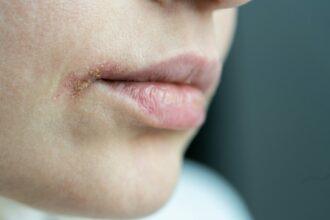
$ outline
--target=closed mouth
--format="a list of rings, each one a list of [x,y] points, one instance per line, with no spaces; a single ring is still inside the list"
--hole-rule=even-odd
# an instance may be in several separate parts
[[[106,89],[102,91],[109,91],[107,95],[114,96],[114,93],[123,102],[128,99],[127,108],[135,108],[139,113],[141,121],[148,126],[164,129],[183,130],[200,126],[204,122],[205,116],[205,109],[206,95],[214,86],[218,80],[219,76],[219,64],[217,59],[211,60],[195,54],[191,53],[182,55],[136,70],[130,70],[129,68],[110,62],[101,64],[89,69],[85,75],[81,77],[71,77],[68,81],[68,87],[73,97],[80,96],[86,91],[95,83]]]
[[[124,68],[119,67],[118,65],[108,64],[104,64],[98,68],[100,71],[99,79],[107,81],[143,82],[155,82],[176,84],[183,85],[189,85],[197,88],[204,92],[206,92],[213,84],[219,73],[218,59],[210,60],[204,57],[193,54],[185,54],[148,66],[148,67],[133,71],[128,71]]]

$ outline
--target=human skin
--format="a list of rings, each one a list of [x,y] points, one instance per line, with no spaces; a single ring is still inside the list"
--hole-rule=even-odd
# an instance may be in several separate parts
[[[196,54],[210,60],[218,60],[219,71],[223,63],[231,40],[235,22],[235,9],[220,10],[224,8],[239,6],[247,1],[226,0],[222,1],[160,1],[138,0],[84,1],[80,0],[66,1],[41,1],[0,0],[0,191],[0,195],[48,211],[90,217],[125,218],[142,216],[156,211],[169,199],[179,175],[183,155],[189,143],[201,125],[185,129],[163,128],[146,123],[133,115],[127,105],[122,105],[121,100],[107,96],[90,86],[81,88],[86,92],[75,96],[63,84],[73,72],[79,75],[80,70],[88,68],[92,65],[107,62],[121,63],[132,69],[137,69],[187,52]],[[208,105],[218,84],[217,80],[204,95]]]

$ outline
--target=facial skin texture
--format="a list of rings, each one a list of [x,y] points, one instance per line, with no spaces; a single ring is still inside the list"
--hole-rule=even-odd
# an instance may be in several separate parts
[[[172,192],[179,175],[182,157],[188,144],[198,129],[180,131],[156,129],[139,125],[127,115],[127,110],[92,89],[74,103],[66,95],[56,96],[64,79],[71,73],[87,67],[92,64],[110,60],[123,63],[129,67],[136,68],[186,52],[195,52],[210,58],[218,58],[221,66],[229,46],[235,21],[235,10],[215,10],[222,7],[235,6],[243,1],[224,1],[223,5],[217,1],[160,1],[138,0],[84,1],[80,0],[66,1],[38,1],[0,0],[0,195],[25,203],[31,206],[53,212],[94,217],[133,217],[142,216],[155,211],[167,201]],[[208,100],[213,96],[209,93]]]

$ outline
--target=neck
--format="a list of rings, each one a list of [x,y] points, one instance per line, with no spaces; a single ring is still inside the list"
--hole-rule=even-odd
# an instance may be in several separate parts
[[[43,220],[50,219],[50,216],[35,209],[26,206],[17,202],[1,197],[0,198],[0,219],[11,220],[23,219],[26,220]]]

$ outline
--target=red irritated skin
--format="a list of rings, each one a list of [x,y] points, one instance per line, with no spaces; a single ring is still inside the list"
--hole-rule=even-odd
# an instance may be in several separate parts
[[[127,108],[132,108],[134,113],[137,113],[139,121],[142,125],[157,128],[177,130],[183,130],[198,127],[204,122],[206,110],[206,95],[215,87],[220,75],[220,69],[218,60],[205,58],[194,53],[186,53],[138,70],[132,70],[122,65],[108,62],[89,69],[80,77],[75,74],[69,74],[69,77],[64,81],[65,89],[74,98],[81,96],[89,90],[93,88],[94,84],[102,87],[106,86],[109,90],[105,95],[115,96],[125,103]]]

